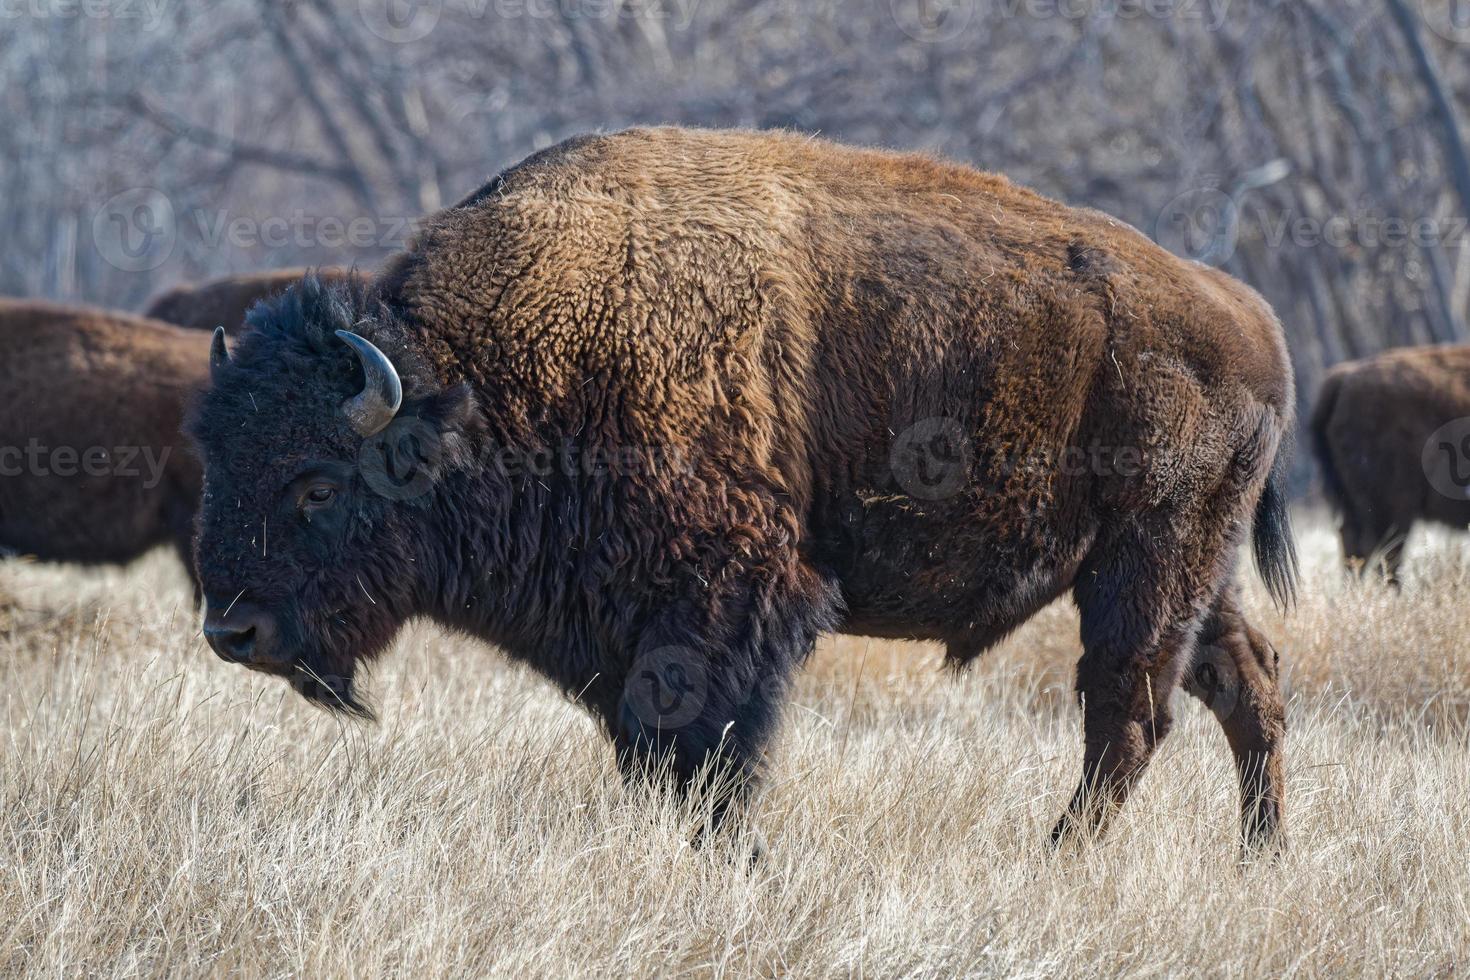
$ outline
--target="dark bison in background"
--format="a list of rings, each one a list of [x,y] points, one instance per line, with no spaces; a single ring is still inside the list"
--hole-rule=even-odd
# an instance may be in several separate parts
[[[423,616],[486,639],[549,677],[601,721],[628,773],[665,763],[684,787],[702,771],[723,777],[711,801],[717,818],[750,789],[791,680],[824,631],[942,641],[955,664],[971,661],[1043,606],[1070,591],[1081,612],[1083,655],[1077,668],[1086,739],[1079,788],[1053,837],[1098,830],[1123,800],[1170,727],[1170,696],[1202,657],[1229,695],[1210,699],[1238,762],[1247,842],[1272,841],[1282,820],[1284,725],[1275,651],[1241,614],[1233,581],[1239,546],[1254,526],[1255,555],[1277,598],[1286,601],[1295,575],[1277,452],[1292,426],[1293,382],[1279,324],[1257,293],[1218,271],[1178,259],[1105,214],[1066,207],[991,175],[923,157],[854,149],[787,134],[652,129],[576,139],[535,155],[428,224],[365,292],[310,281],[254,312],[237,349],[220,364],[192,424],[207,474],[198,552],[209,642],[223,659],[289,678],[311,700],[364,713],[354,668],[382,652],[407,618]]]
[[[194,284],[186,284],[169,289],[152,300],[144,311],[144,316],[193,329],[211,330],[222,325],[231,336],[237,334],[242,327],[245,315],[256,302],[278,295],[309,272],[303,267],[237,275]],[[316,275],[325,282],[347,282],[357,275],[354,271],[338,268],[316,270]]]
[[[1470,346],[1437,346],[1394,350],[1368,359],[1340,364],[1327,372],[1309,426],[1326,496],[1338,518],[1344,558],[1350,567],[1361,568],[1371,563],[1392,584],[1397,584],[1405,540],[1416,522],[1438,523],[1463,529],[1470,523]]]
[[[159,544],[173,543],[192,574],[192,532],[202,481],[198,461],[180,431],[185,403],[207,382],[209,335],[125,314],[37,302],[0,300],[0,551],[31,555],[43,560],[89,563],[126,563]]]

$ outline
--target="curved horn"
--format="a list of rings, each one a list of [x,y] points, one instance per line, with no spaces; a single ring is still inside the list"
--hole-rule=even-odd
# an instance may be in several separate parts
[[[210,365],[211,375],[216,375],[221,367],[229,362],[229,354],[226,341],[226,334],[223,326],[217,326],[212,339],[210,354]]]
[[[363,391],[342,403],[342,410],[358,433],[366,437],[378,433],[391,422],[401,406],[403,397],[402,386],[398,373],[389,359],[374,345],[360,336],[347,330],[336,330],[336,335],[354,349],[360,360],[365,378]]]

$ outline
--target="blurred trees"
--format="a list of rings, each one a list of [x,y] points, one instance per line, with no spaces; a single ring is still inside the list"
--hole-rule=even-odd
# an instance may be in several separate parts
[[[793,128],[847,141],[929,150],[1005,173],[1048,194],[1115,213],[1177,251],[1223,266],[1267,294],[1288,327],[1305,400],[1326,363],[1396,345],[1468,338],[1470,175],[1462,118],[1470,82],[1470,23],[1458,0],[302,0],[226,0],[203,7],[161,0],[8,0],[0,43],[0,207],[8,236],[0,257],[0,291],[134,307],[170,281],[270,265],[356,261],[369,267],[403,243],[410,220],[452,202],[528,152],[575,133],[645,122]]]

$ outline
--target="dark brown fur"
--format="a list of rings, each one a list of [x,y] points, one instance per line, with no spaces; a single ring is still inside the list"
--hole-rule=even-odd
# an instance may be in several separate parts
[[[628,767],[667,758],[682,782],[712,759],[749,782],[791,679],[823,630],[943,641],[953,662],[967,663],[1047,603],[1070,592],[1081,610],[1085,748],[1079,790],[1055,834],[1096,830],[1125,797],[1169,727],[1170,695],[1189,671],[1201,636],[1232,663],[1235,708],[1220,717],[1239,764],[1248,839],[1271,840],[1281,822],[1283,721],[1274,650],[1242,617],[1231,591],[1238,547],[1255,523],[1257,556],[1282,599],[1292,584],[1290,541],[1274,466],[1292,421],[1293,383],[1279,324],[1258,294],[1222,273],[1175,258],[1120,221],[1044,199],[999,177],[923,157],[853,149],[791,135],[659,129],[580,139],[538,155],[427,224],[417,241],[379,276],[368,299],[308,287],[265,309],[204,402],[196,425],[209,475],[199,561],[212,608],[242,593],[273,611],[304,675],[335,677],[328,698],[350,706],[353,665],[383,649],[405,617],[423,614],[490,640],[549,675],[601,719]],[[409,507],[349,487],[334,513],[305,520],[277,489],[299,472],[358,459],[359,443],[335,407],[361,384],[352,355],[331,334],[339,325],[360,331],[389,355],[406,381],[405,416],[440,433],[433,492]],[[591,449],[659,447],[680,464],[627,473],[508,474],[488,462],[499,451],[568,445]],[[648,693],[697,693],[700,713],[676,725],[648,716]],[[239,427],[244,392],[313,392]],[[962,466],[953,492],[929,493],[928,469]],[[251,543],[269,520],[272,558]],[[294,459],[277,463],[270,446],[292,445]]]
[[[192,574],[192,530],[202,479],[198,461],[179,431],[185,403],[206,382],[209,335],[126,314],[37,302],[0,300],[0,470],[0,549],[45,560],[90,563],[126,563],[157,545],[172,542]],[[88,467],[51,455],[55,449],[80,455],[93,451]],[[39,462],[15,455],[33,445],[47,450]]]
[[[1444,439],[1434,438],[1442,427],[1457,420],[1470,420],[1470,346],[1435,346],[1390,351],[1368,359],[1340,364],[1329,370],[1320,389],[1311,420],[1312,445],[1321,471],[1325,495],[1339,518],[1343,557],[1350,567],[1362,568],[1371,563],[1392,583],[1397,583],[1405,540],[1416,523],[1427,522],[1463,529],[1470,524],[1470,473],[1455,472],[1470,465],[1470,448],[1460,442],[1470,434],[1470,421]],[[1450,490],[1460,491],[1458,499],[1447,494]]]
[[[232,276],[173,287],[151,300],[143,314],[150,318],[193,329],[210,330],[222,325],[232,337],[242,329],[246,313],[258,302],[278,295],[303,278],[309,270],[304,268],[293,268]],[[320,278],[333,283],[350,281],[357,274],[347,269],[329,268],[315,271]]]

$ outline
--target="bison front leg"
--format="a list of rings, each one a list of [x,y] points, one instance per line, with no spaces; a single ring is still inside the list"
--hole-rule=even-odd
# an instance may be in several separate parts
[[[1168,700],[1178,681],[1178,662],[1189,639],[1187,631],[1177,631],[1174,636],[1153,647],[1149,652],[1119,659],[1108,651],[1088,652],[1079,664],[1077,690],[1083,713],[1084,754],[1081,779],[1068,807],[1053,829],[1051,839],[1055,845],[1074,837],[1099,835],[1119,810],[1173,724]]]
[[[725,667],[704,648],[682,645],[660,645],[639,656],[627,678],[618,711],[615,745],[620,768],[628,779],[647,779],[666,784],[681,796],[693,794],[708,807],[709,829],[714,830],[748,797],[758,780],[763,747],[775,726],[788,678],[776,670],[748,674]]]
[[[1171,727],[1170,696],[1179,684],[1192,651],[1204,601],[1194,604],[1193,596],[1208,596],[1211,590],[1201,583],[1215,574],[1213,561],[1192,576],[1187,568],[1160,559],[1175,547],[1166,528],[1131,528],[1084,565],[1073,592],[1081,615],[1084,654],[1078,665],[1076,690],[1083,712],[1084,753],[1081,778],[1069,806],[1052,831],[1053,842],[1101,833],[1122,805]]]
[[[792,675],[809,654],[819,633],[830,626],[831,615],[824,604],[767,596],[696,616],[677,606],[645,632],[624,682],[614,726],[614,738],[620,767],[628,778],[653,777],[683,795],[692,795],[707,807],[706,831],[714,831],[742,808],[759,781],[765,746],[777,726]]]

